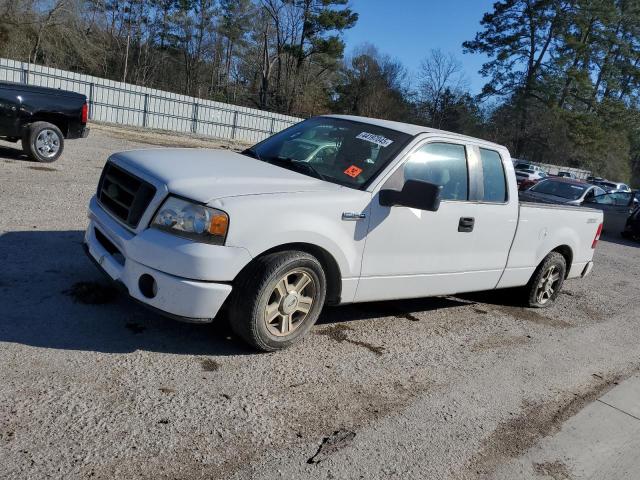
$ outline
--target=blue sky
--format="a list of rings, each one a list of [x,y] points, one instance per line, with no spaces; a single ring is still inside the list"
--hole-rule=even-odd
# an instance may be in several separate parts
[[[355,27],[345,32],[345,39],[347,43],[347,54],[355,47],[367,42],[376,46],[380,52],[397,58],[415,75],[422,60],[430,50],[438,48],[445,52],[450,52],[456,55],[463,65],[472,93],[479,93],[485,82],[477,72],[487,57],[476,54],[462,54],[462,42],[473,38],[480,27],[479,23],[484,13],[491,10],[494,0],[394,0],[351,0],[351,5],[359,15],[359,21]]]

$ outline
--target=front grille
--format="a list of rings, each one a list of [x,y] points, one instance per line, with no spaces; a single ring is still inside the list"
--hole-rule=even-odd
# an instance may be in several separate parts
[[[155,188],[148,183],[107,161],[98,186],[97,196],[103,207],[113,215],[131,228],[136,228],[141,218],[156,192]]]

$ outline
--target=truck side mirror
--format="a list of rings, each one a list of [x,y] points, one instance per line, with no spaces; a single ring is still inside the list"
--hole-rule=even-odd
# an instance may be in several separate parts
[[[405,182],[401,191],[386,189],[381,190],[379,194],[379,201],[382,206],[401,206],[428,211],[438,211],[440,204],[440,198],[442,186],[431,183],[426,181],[410,179]]]

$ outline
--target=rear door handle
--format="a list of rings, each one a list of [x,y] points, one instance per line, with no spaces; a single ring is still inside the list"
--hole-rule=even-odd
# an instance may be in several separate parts
[[[458,232],[468,233],[473,231],[475,221],[474,217],[461,217],[459,221],[458,230]]]

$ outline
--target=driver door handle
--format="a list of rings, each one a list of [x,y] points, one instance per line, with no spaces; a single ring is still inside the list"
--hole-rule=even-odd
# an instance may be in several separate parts
[[[459,221],[458,230],[458,232],[467,233],[469,233],[473,231],[475,221],[474,217],[461,217]]]

